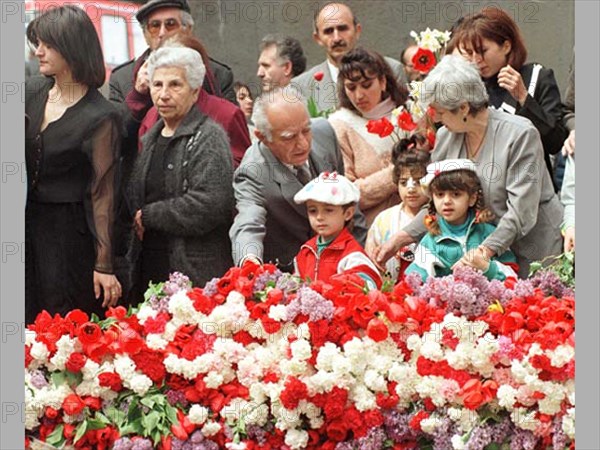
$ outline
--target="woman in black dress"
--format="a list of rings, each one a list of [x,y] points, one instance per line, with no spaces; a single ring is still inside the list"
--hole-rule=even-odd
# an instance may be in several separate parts
[[[40,63],[41,77],[30,78],[26,85],[26,113],[30,120],[26,132],[26,161],[28,180],[26,211],[26,321],[30,324],[41,310],[63,314],[77,308],[101,315],[104,307],[115,305],[121,294],[121,285],[113,273],[112,232],[119,156],[120,124],[116,109],[96,90],[104,83],[105,71],[100,43],[91,20],[83,10],[74,6],[64,6],[49,10],[30,23],[27,29],[27,36]]]

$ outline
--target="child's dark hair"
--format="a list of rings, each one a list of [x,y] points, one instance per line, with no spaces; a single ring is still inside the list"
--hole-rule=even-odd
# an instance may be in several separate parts
[[[344,225],[346,229],[350,232],[352,232],[354,227],[354,215],[352,215],[349,220],[346,221]],[[342,205],[343,211],[345,211],[349,208],[352,207],[356,208],[357,207],[357,203],[356,202],[352,202],[344,205]]]
[[[432,180],[429,186],[429,190],[431,199],[429,203],[429,216],[425,219],[425,224],[429,232],[434,235],[440,235],[439,223],[436,219],[436,212],[433,197],[433,192],[446,191],[465,191],[470,195],[477,194],[476,202],[473,208],[475,209],[477,223],[483,223],[491,221],[494,217],[493,213],[489,209],[485,207],[485,201],[480,180],[476,172],[468,169],[458,169],[440,173]]]
[[[393,180],[395,184],[398,184],[400,178],[403,170],[407,169],[411,171],[411,172],[416,169],[422,169],[424,175],[426,172],[426,168],[430,161],[430,153],[425,150],[420,150],[417,148],[418,144],[422,144],[425,138],[417,134],[413,134],[410,138],[404,138],[394,145],[392,152],[393,172]]]

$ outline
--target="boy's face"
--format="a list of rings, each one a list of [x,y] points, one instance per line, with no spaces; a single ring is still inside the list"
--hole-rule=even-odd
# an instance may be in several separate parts
[[[306,204],[310,224],[312,229],[325,240],[329,240],[338,236],[344,228],[346,222],[351,219],[354,213],[354,206],[346,207],[328,204],[311,200],[308,200]]]
[[[398,191],[404,205],[404,207],[411,211],[418,211],[429,199],[423,191],[420,184],[420,179],[426,175],[426,170],[422,168],[407,168],[402,169],[398,182]]]

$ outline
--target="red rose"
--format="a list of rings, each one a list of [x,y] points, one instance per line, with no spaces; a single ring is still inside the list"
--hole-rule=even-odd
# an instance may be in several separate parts
[[[313,75],[314,79],[318,82],[322,81],[322,80],[324,76],[324,72],[320,71],[318,71]]]
[[[380,319],[374,318],[369,321],[367,328],[367,334],[369,338],[376,342],[380,342],[384,340],[388,337],[388,329],[386,325]]]
[[[378,120],[369,120],[366,125],[368,133],[376,134],[383,138],[389,136],[393,132],[394,128],[393,124],[385,117]]]
[[[81,353],[76,352],[71,354],[66,362],[65,367],[71,372],[76,373],[80,371],[85,365],[87,358]]]
[[[421,48],[419,48],[415,54],[412,59],[414,69],[422,73],[422,74],[426,74],[436,65],[436,61],[435,56],[433,52],[429,50]]]
[[[122,383],[121,379],[119,375],[113,372],[106,372],[102,373],[98,376],[99,385],[103,387],[107,387],[116,392],[122,391]]]
[[[78,395],[74,394],[70,394],[63,400],[62,407],[66,414],[71,415],[77,415],[82,412],[86,405],[85,404]]]
[[[327,425],[326,429],[328,437],[332,440],[337,442],[341,442],[345,440],[347,433],[347,429],[345,424],[342,419],[337,419],[332,421]]]
[[[397,122],[399,127],[404,130],[409,132],[414,130],[417,128],[417,124],[414,122],[412,117],[409,111],[404,110],[398,115]]]

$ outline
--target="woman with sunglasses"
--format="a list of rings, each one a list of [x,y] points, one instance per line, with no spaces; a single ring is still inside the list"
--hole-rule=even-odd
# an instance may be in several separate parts
[[[73,6],[63,6],[49,10],[30,23],[27,29],[27,37],[40,63],[40,71],[43,76],[29,79],[26,85],[26,113],[30,118],[26,133],[26,162],[28,181],[26,212],[26,321],[30,324],[41,310],[64,315],[75,308],[102,315],[104,308],[115,305],[121,294],[121,285],[113,273],[113,241],[112,234],[119,153],[120,125],[116,109],[97,91],[106,78],[101,47],[94,26],[83,9]]]

